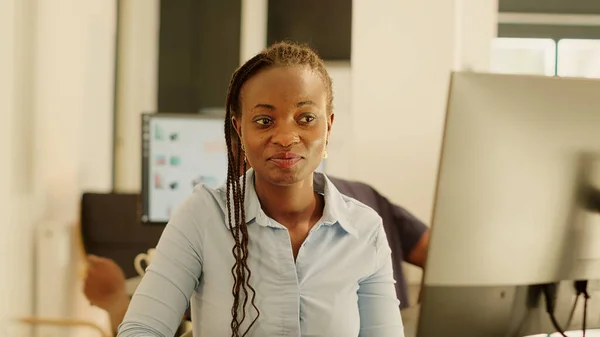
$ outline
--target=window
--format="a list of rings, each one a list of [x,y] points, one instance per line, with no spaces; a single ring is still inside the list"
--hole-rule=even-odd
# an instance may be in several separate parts
[[[574,77],[600,78],[600,40],[566,39],[558,41],[557,76]]]
[[[594,39],[560,39],[557,43],[551,39],[523,38],[497,38],[492,42],[491,62],[490,66],[491,72],[511,74],[523,74],[570,77],[600,78],[600,40]]]
[[[495,38],[492,43],[491,62],[490,66],[491,72],[511,74],[519,74],[542,75],[551,76],[555,75],[556,63],[556,44],[554,40],[550,39],[520,38]]]

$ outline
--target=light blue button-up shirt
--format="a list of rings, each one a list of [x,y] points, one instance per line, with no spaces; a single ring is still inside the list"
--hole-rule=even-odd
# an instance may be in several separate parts
[[[247,335],[255,337],[291,336],[362,337],[404,337],[403,327],[395,291],[390,251],[380,217],[371,209],[356,200],[343,196],[323,174],[315,173],[314,178],[315,191],[324,194],[325,206],[321,220],[313,227],[294,261],[289,233],[286,228],[267,216],[262,210],[254,188],[254,170],[248,170],[245,208],[249,240],[248,265],[252,272],[250,283],[256,291],[256,303],[261,315]],[[200,186],[176,211],[161,237],[152,261],[135,294],[125,318],[119,330],[119,337],[140,336],[173,336],[190,301],[194,337],[227,337],[231,335],[231,317],[233,276],[230,271],[235,262],[232,254],[233,240],[226,221],[226,194],[224,186],[215,190]],[[256,317],[256,312],[248,303],[247,316],[241,331]]]

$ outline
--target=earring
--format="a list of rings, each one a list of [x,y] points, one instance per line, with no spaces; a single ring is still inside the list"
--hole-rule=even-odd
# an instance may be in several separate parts
[[[241,150],[245,152],[245,147],[243,143],[241,143]]]
[[[328,157],[328,153],[326,148],[323,153],[322,158],[325,159]]]

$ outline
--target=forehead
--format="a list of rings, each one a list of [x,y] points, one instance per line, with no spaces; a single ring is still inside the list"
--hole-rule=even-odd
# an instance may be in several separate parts
[[[261,71],[249,79],[243,86],[241,92],[242,105],[251,104],[263,104],[288,101],[293,104],[296,104],[298,100],[305,100],[309,99],[314,101],[318,104],[324,103],[325,97],[327,92],[323,81],[317,72],[307,67],[301,66],[287,66],[283,67],[274,67]]]

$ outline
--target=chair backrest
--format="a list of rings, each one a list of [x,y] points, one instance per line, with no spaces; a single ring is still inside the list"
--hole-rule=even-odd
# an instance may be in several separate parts
[[[137,276],[133,263],[134,258],[138,254],[156,246],[165,226],[142,224],[140,220],[141,211],[140,194],[102,193],[86,193],[82,195],[81,206],[81,233],[86,254],[92,254],[112,259],[121,267],[128,278]]]

